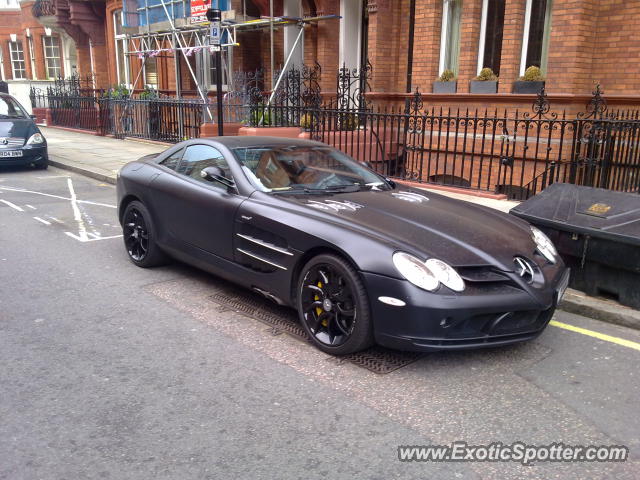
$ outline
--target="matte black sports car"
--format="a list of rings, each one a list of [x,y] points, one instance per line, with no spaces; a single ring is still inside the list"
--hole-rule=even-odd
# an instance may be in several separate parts
[[[48,166],[47,143],[33,119],[24,109],[15,98],[8,94],[0,93],[0,166],[33,165],[37,168],[45,170]]]
[[[346,354],[366,348],[374,343],[405,350],[434,350],[494,346],[529,340],[540,334],[549,321],[568,282],[568,272],[546,235],[523,221],[507,214],[394,183],[325,144],[311,141],[258,137],[228,137],[191,140],[177,145],[156,156],[145,157],[122,168],[117,181],[119,216],[129,257],[139,267],[158,265],[168,255],[250,288],[279,303],[296,307],[302,324],[317,347],[332,354]]]

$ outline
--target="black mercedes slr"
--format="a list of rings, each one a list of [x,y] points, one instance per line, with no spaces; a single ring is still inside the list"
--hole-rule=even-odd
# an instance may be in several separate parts
[[[395,183],[325,144],[312,141],[262,137],[227,137],[190,140],[176,145],[158,155],[148,156],[122,167],[117,182],[119,217],[123,229],[125,249],[133,263],[141,267],[156,266],[172,256],[255,291],[276,302],[297,309],[301,323],[315,346],[334,355],[343,355],[361,350],[375,343],[396,349],[426,351],[497,346],[534,339],[545,329],[567,285],[569,273],[549,239],[542,232],[519,219],[497,211]]]

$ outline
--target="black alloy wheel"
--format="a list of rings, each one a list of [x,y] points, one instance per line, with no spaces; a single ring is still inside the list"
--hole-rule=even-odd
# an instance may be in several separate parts
[[[311,260],[302,270],[298,286],[298,309],[301,323],[314,344],[323,351],[337,355],[349,354],[366,348],[373,343],[368,302],[364,287],[357,273],[350,264],[339,257],[331,255],[321,255]]]
[[[125,247],[131,261],[138,266],[145,268],[159,265],[164,262],[165,256],[155,242],[155,235],[151,218],[149,213],[142,203],[137,201],[133,201],[127,207],[123,216],[123,234]]]

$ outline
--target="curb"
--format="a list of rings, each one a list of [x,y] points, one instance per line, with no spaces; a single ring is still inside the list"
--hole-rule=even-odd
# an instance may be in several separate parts
[[[116,184],[116,180],[115,176],[112,176],[85,168],[61,161],[60,159],[56,159],[49,155],[49,165],[62,169],[71,171],[75,173],[79,174],[98,180],[102,182],[107,183],[114,185]]]
[[[558,310],[584,316],[604,322],[638,330],[640,330],[640,311],[607,300],[590,297],[576,290],[568,289],[564,297],[558,306]],[[108,175],[85,168],[74,165],[49,156],[49,164],[58,168],[71,171],[103,182],[115,185],[116,181],[115,175]]]
[[[568,289],[558,307],[558,309],[566,312],[584,316],[608,323],[638,330],[640,330],[640,311],[634,309],[630,307],[624,306],[612,301],[591,297],[579,291]]]

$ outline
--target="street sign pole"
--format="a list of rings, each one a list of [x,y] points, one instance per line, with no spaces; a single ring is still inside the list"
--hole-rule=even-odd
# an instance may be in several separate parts
[[[218,136],[223,136],[223,124],[224,120],[223,103],[222,76],[222,68],[221,35],[221,11],[218,9],[208,9],[206,14],[207,18],[210,22],[210,45],[214,47],[215,53],[216,81],[217,105]]]

